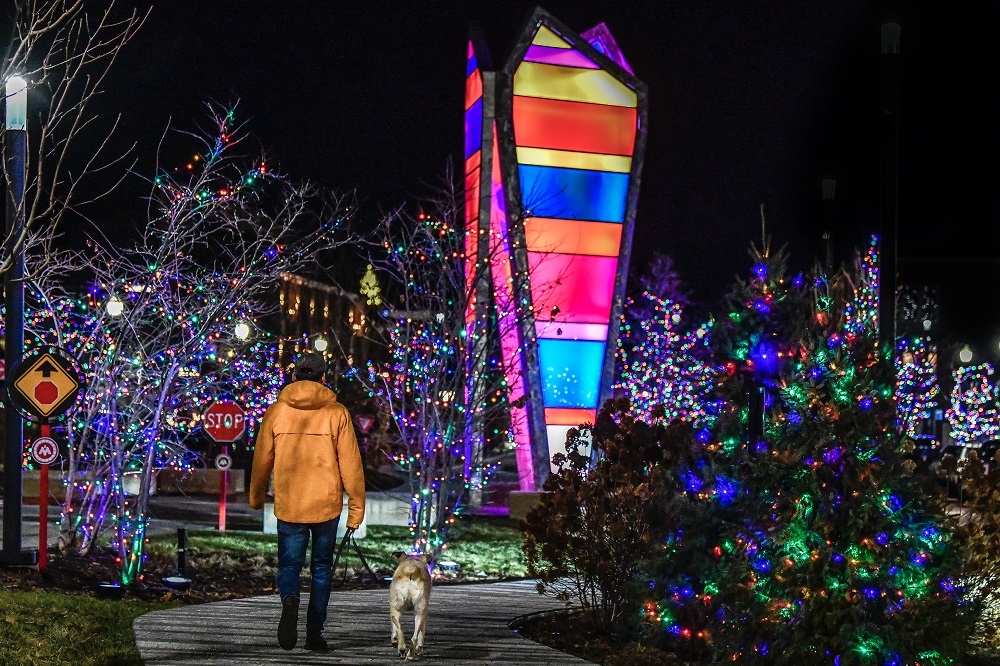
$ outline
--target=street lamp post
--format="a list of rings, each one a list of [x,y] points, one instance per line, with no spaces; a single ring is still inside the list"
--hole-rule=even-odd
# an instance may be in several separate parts
[[[836,180],[831,178],[822,180],[822,193],[824,217],[825,230],[822,236],[825,246],[825,263],[824,267],[828,276],[832,276],[833,272],[833,242],[832,237],[835,227],[835,212],[834,205],[836,186]]]
[[[8,373],[23,356],[24,320],[24,260],[23,251],[25,175],[27,151],[26,121],[27,117],[27,83],[20,76],[14,76],[6,81],[5,114],[7,189],[6,216],[7,250],[13,259],[5,277],[5,361]],[[7,399],[4,403],[5,427],[4,502],[3,521],[3,549],[0,555],[0,564],[9,565],[34,564],[37,560],[37,551],[22,551],[22,479],[23,419]],[[44,549],[48,544],[39,544]]]
[[[879,338],[882,343],[889,343],[891,349],[895,348],[896,330],[897,239],[899,169],[898,164],[900,72],[900,25],[893,23],[881,25],[881,83],[882,117],[881,140],[881,173],[879,223],[880,227],[879,268]]]

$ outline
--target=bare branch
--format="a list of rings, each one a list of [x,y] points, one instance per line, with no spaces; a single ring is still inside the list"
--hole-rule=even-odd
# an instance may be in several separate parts
[[[17,4],[10,46],[0,68],[4,81],[17,74],[29,83],[29,116],[26,130],[27,152],[24,168],[25,186],[24,199],[18,212],[23,222],[23,230],[17,238],[5,237],[0,256],[0,274],[11,268],[12,258],[34,234],[55,234],[60,221],[76,207],[93,201],[101,195],[90,195],[78,200],[84,182],[91,177],[122,164],[132,147],[117,155],[107,155],[112,146],[110,139],[118,124],[117,117],[109,128],[98,122],[97,114],[89,111],[118,55],[143,24],[150,10],[140,14],[135,8],[121,13],[113,0],[99,10],[89,9],[83,0],[35,0]],[[85,155],[75,148],[82,137],[97,135],[97,148]],[[4,150],[10,139],[5,129],[0,138]],[[6,186],[10,192],[12,174],[7,172]]]

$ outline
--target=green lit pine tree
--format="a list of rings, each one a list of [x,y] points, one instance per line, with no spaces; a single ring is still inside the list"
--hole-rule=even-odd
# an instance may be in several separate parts
[[[970,607],[962,605],[957,579],[960,555],[949,548],[950,528],[940,507],[912,475],[913,464],[904,460],[893,421],[891,347],[878,348],[871,326],[847,327],[853,321],[844,305],[853,302],[847,284],[868,284],[867,280],[827,282],[825,276],[787,278],[783,253],[765,250],[755,254],[754,278],[737,284],[729,300],[729,315],[718,320],[712,334],[717,359],[724,359],[716,427],[704,449],[706,463],[697,472],[698,493],[712,509],[712,518],[691,526],[678,542],[668,533],[660,578],[652,578],[648,618],[661,626],[670,647],[711,654],[712,661],[799,664],[946,664],[959,656],[973,618]],[[701,548],[703,556],[686,589],[671,562],[698,561],[690,550]]]

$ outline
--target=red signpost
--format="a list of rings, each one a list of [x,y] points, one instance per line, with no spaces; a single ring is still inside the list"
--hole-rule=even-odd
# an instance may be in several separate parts
[[[38,563],[39,571],[44,573],[47,569],[47,538],[49,479],[49,470],[50,464],[58,459],[58,447],[55,441],[49,436],[50,428],[49,424],[41,424],[41,436],[34,441],[31,450],[32,457],[40,467],[39,510],[39,540]]]
[[[50,421],[60,416],[73,407],[84,382],[78,363],[74,357],[65,350],[57,347],[43,347],[24,357],[11,368],[7,382],[7,399],[17,416],[37,419],[40,425],[40,436],[32,443],[31,456],[40,468],[39,511],[39,543],[37,563],[40,571],[47,570],[47,538],[49,479],[49,467],[59,458],[59,446],[50,436]],[[20,550],[20,528],[10,530],[16,539],[7,540],[8,524],[4,523],[4,554],[6,559],[8,548]],[[5,488],[4,500],[21,505],[20,481],[15,489]],[[1,370],[7,375],[5,364]],[[16,512],[20,522],[20,510]]]
[[[232,461],[228,454],[228,448],[226,444],[237,441],[245,435],[245,412],[241,406],[230,400],[219,400],[211,405],[204,414],[204,431],[214,441],[223,444],[222,452],[215,460],[216,466],[220,471],[219,512],[219,532],[226,530],[226,500],[228,481],[227,471],[231,465]]]

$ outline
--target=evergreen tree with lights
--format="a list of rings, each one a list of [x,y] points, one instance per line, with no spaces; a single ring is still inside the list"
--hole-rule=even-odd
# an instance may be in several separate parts
[[[951,405],[945,416],[950,423],[952,436],[960,444],[974,443],[996,438],[1000,428],[1000,406],[998,400],[1000,389],[989,380],[994,373],[994,368],[989,362],[972,366],[961,366],[953,372],[953,390],[951,396]]]
[[[933,432],[929,435],[921,431],[921,424],[929,418],[940,391],[936,373],[936,349],[923,332],[924,322],[936,316],[936,297],[929,288],[903,287],[897,295],[897,331],[901,334],[896,343],[895,361],[896,371],[895,385],[897,424],[898,431],[910,439],[933,438]],[[877,335],[879,329],[877,300],[879,288],[879,242],[877,236],[871,236],[866,252],[856,257],[853,271],[844,273],[839,277],[846,281],[851,292],[845,314],[845,338],[852,343],[860,335]]]
[[[879,242],[877,236],[871,236],[865,253],[856,257],[852,273],[845,271],[843,275],[849,285],[848,304],[846,308],[844,328],[849,342],[862,335],[878,335],[878,310],[879,276],[878,266],[879,258]]]
[[[682,280],[676,270],[672,257],[655,250],[647,269],[635,279],[638,288],[634,291],[645,292],[666,300],[679,304],[683,310],[688,309],[691,304],[690,296]],[[653,313],[649,307],[636,304],[633,308],[632,314],[636,316],[636,321],[649,317]]]
[[[960,655],[973,615],[962,603],[958,573],[960,555],[949,549],[951,529],[942,509],[912,473],[913,463],[905,460],[893,420],[891,347],[879,348],[867,312],[874,312],[865,293],[848,293],[872,288],[871,276],[853,274],[831,283],[822,275],[787,277],[783,252],[771,253],[766,246],[755,254],[754,277],[738,283],[729,298],[729,312],[713,328],[713,347],[724,368],[715,395],[720,402],[716,426],[697,455],[707,462],[689,468],[690,485],[711,508],[711,518],[667,536],[660,577],[652,576],[645,616],[662,628],[662,638],[676,650],[711,654],[713,660],[778,664],[946,664]],[[699,568],[678,569],[674,562],[696,561],[700,550]]]
[[[649,421],[658,405],[657,417],[668,423],[678,417],[699,426],[707,421],[706,404],[714,373],[707,359],[711,324],[707,323],[686,332],[679,331],[683,317],[682,304],[662,299],[645,290],[639,297],[628,299],[623,317],[623,329],[618,342],[619,378],[614,388],[628,397],[635,407],[637,416]],[[647,315],[636,315],[637,311]]]
[[[663,323],[677,331],[681,316],[690,304],[690,299],[681,279],[676,271],[671,257],[655,251],[648,267],[634,279],[635,284],[630,290],[622,315],[622,333],[619,338],[618,347],[619,375],[624,357],[632,353],[634,349],[644,341],[643,322],[647,322],[665,314],[671,317],[671,321]],[[669,313],[657,312],[657,308],[662,306],[662,302],[676,305],[679,311]]]
[[[141,578],[146,528],[151,518],[148,501],[158,469],[188,470],[205,464],[207,452],[199,418],[211,402],[223,396],[242,402],[252,422],[275,397],[282,381],[275,344],[255,323],[279,308],[273,295],[282,273],[299,271],[313,264],[318,254],[348,240],[340,227],[344,206],[309,185],[294,185],[261,160],[249,160],[236,149],[244,136],[233,111],[209,105],[213,130],[204,135],[183,133],[201,145],[186,167],[160,171],[152,180],[151,217],[134,249],[106,247],[92,240],[84,253],[70,253],[63,261],[68,268],[91,275],[92,285],[85,299],[72,305],[79,315],[65,324],[49,288],[40,296],[42,319],[53,322],[51,332],[37,334],[36,343],[79,338],[70,348],[77,353],[90,380],[72,421],[66,479],[67,497],[60,529],[60,548],[67,553],[88,553],[106,531],[118,555],[125,585]],[[122,482],[128,473],[138,478],[138,494],[126,495]]]
[[[635,409],[633,416],[649,421],[655,408],[658,418],[666,423],[679,418],[702,425],[706,420],[706,396],[711,386],[713,374],[709,358],[711,321],[695,326],[684,319],[690,300],[669,256],[656,252],[648,269],[635,280],[642,292],[626,300],[616,352],[617,378],[614,388],[616,393],[629,398]]]

